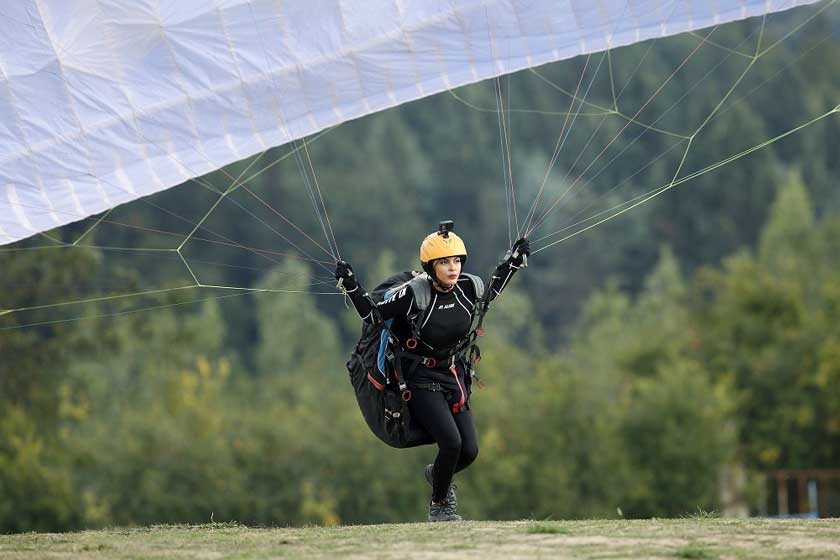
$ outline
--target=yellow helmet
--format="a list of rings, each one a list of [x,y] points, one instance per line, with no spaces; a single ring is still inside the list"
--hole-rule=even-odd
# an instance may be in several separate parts
[[[458,235],[450,231],[445,232],[436,232],[426,236],[421,245],[420,250],[420,261],[425,267],[432,261],[436,259],[455,256],[461,256],[465,258],[467,254],[467,250],[463,241]]]

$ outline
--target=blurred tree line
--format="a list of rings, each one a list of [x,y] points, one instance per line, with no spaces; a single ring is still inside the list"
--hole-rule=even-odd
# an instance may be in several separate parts
[[[833,262],[840,250],[840,217],[815,218],[810,198],[799,177],[793,174],[780,189],[756,251],[744,249],[685,278],[673,251],[664,247],[638,295],[630,296],[611,283],[589,297],[562,353],[547,349],[547,331],[533,319],[534,303],[515,283],[489,315],[482,374],[489,387],[474,394],[482,453],[476,466],[459,478],[464,514],[474,518],[630,516],[666,516],[719,508],[719,476],[724,466],[741,463],[751,469],[837,465],[840,423],[840,273]],[[234,520],[254,524],[361,523],[420,520],[428,495],[421,468],[435,455],[432,447],[396,452],[367,432],[341,365],[347,353],[340,343],[335,319],[318,310],[314,295],[257,294],[258,324],[257,367],[249,371],[224,346],[225,322],[214,299],[189,312],[168,310],[3,331],[0,369],[0,527],[3,531],[64,530],[104,525]],[[24,253],[3,254],[3,270],[17,280],[16,302],[40,298],[56,289],[66,294],[98,273],[96,252],[57,252],[47,258]],[[307,267],[291,259],[268,275],[294,273],[301,286],[307,282]]]
[[[392,451],[368,433],[342,368],[360,323],[338,298],[309,292],[330,292],[330,257],[276,215],[273,207],[314,237],[321,228],[295,159],[278,147],[250,168],[245,161],[193,183],[117,209],[77,246],[36,249],[33,239],[0,254],[0,309],[27,309],[0,316],[0,531],[61,530],[108,525],[235,520],[254,524],[356,523],[421,520],[429,496],[421,469],[434,455],[433,448]],[[840,271],[840,200],[837,187],[838,120],[835,116],[537,255],[492,309],[481,369],[488,388],[473,395],[482,447],[478,463],[458,480],[465,515],[472,518],[663,516],[720,508],[718,486],[721,469],[734,463],[752,469],[838,466],[840,424]],[[642,127],[618,115],[634,115],[701,39],[688,35],[613,51],[608,59],[593,55],[584,78],[593,85],[547,184],[541,211],[574,187],[534,236],[539,238],[670,181],[692,135],[683,176],[788,130],[837,104],[840,64],[837,17],[830,11],[757,60],[731,97],[703,124],[760,47],[768,47],[809,16],[797,13],[722,27],[637,117]],[[470,246],[470,270],[487,272],[510,241],[493,85],[478,84],[343,125],[308,144],[343,259],[351,261],[369,288],[391,272],[415,267],[418,241],[443,218],[452,218]],[[524,218],[545,174],[570,98],[586,62],[577,59],[500,80],[510,136],[519,218]],[[186,238],[232,180],[279,160],[247,184],[266,204],[239,188],[214,210],[181,251],[191,270],[206,284],[270,290],[257,293],[172,290],[153,296],[153,310],[136,313],[136,300],[95,296],[180,287],[191,281],[178,253],[123,251],[119,248],[172,249]],[[51,234],[71,243],[90,227],[88,221]],[[619,139],[587,173],[587,165],[620,131]],[[292,243],[323,262],[301,261]],[[59,309],[40,306],[59,301],[82,301]]]

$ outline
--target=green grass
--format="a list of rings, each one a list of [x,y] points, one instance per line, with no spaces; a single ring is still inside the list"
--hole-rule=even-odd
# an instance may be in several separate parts
[[[484,560],[527,558],[576,559],[585,558],[776,559],[840,559],[840,520],[777,520],[755,519],[742,520],[697,516],[683,519],[558,521],[471,521],[455,523],[416,523],[328,527],[264,528],[224,523],[201,525],[165,525],[140,528],[116,528],[75,533],[0,535],[0,557],[4,560],[66,559],[71,560],[190,558],[256,560],[275,558],[377,558],[381,559],[442,558],[480,558]]]
[[[556,523],[536,523],[529,526],[527,532],[530,534],[568,534],[569,531],[567,527],[564,527]]]
[[[697,512],[696,512],[686,517],[697,520],[712,519],[720,518],[720,514],[715,511],[706,511],[698,507]]]
[[[685,547],[678,549],[675,555],[679,558],[690,559],[709,559],[717,557],[706,549],[695,545],[690,545]]]

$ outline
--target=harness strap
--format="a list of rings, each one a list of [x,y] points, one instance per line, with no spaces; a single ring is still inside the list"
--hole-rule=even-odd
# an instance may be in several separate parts
[[[438,363],[435,358],[423,356],[404,351],[400,351],[399,356],[410,361],[411,364],[408,370],[404,375],[405,378],[410,378],[419,365],[422,364],[426,367],[430,368],[434,368]]]
[[[411,384],[411,387],[414,389],[426,390],[434,392],[443,392],[443,389],[441,383],[425,383],[423,384]]]
[[[402,350],[400,352],[400,357],[412,361],[411,372],[413,372],[417,365],[421,364],[429,368],[433,368],[446,363],[451,363],[454,361],[464,361],[466,354],[466,350],[464,344],[457,345],[453,352],[448,354],[444,357],[438,358],[416,354]]]
[[[373,315],[377,324],[381,324],[387,333],[389,344],[392,350],[394,371],[403,402],[411,399],[411,394],[402,371],[401,362],[401,350],[397,339],[387,322],[382,317],[376,303],[369,294],[365,294],[365,297],[371,306]]]
[[[464,273],[472,282],[476,296],[473,321],[475,327],[470,329],[470,333],[452,348],[446,357],[440,360],[431,357],[421,356],[404,350],[387,324],[385,326],[393,352],[393,359],[395,375],[404,400],[410,399],[410,393],[407,386],[407,378],[411,377],[419,364],[432,368],[442,362],[463,362],[468,368],[468,374],[478,382],[480,388],[484,386],[475,370],[475,363],[481,358],[475,340],[483,334],[483,320],[489,306],[492,290],[486,290],[480,277]],[[410,323],[415,347],[420,339],[419,335],[421,319],[430,312],[429,305],[431,291],[428,281],[428,275],[418,275],[401,286],[409,286],[413,293],[420,312],[419,316]],[[367,298],[371,305],[377,322],[384,323],[376,305],[372,298],[366,294]],[[407,372],[403,372],[401,365],[402,357],[412,362]]]
[[[412,290],[419,313],[413,320],[409,320],[409,325],[411,329],[411,334],[415,347],[421,339],[420,334],[421,326],[427,316],[432,310],[429,305],[432,299],[429,274],[423,273],[415,277],[406,283]],[[485,286],[483,281],[480,277],[467,273],[461,273],[464,277],[468,278],[472,284],[476,299],[473,306],[473,313],[480,308],[481,303],[485,298]],[[448,353],[447,359],[458,355],[469,342],[469,336],[452,347],[452,351]]]

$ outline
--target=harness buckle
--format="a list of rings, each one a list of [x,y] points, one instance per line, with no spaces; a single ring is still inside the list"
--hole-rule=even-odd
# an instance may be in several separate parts
[[[429,368],[435,368],[437,364],[437,360],[432,357],[428,357],[423,359],[423,365]]]

